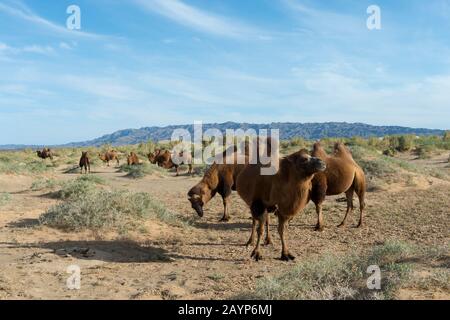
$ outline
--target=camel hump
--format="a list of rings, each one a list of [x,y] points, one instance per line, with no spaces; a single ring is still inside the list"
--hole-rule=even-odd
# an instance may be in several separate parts
[[[334,152],[335,156],[342,157],[348,157],[352,159],[352,155],[350,151],[343,143],[339,142],[336,142],[334,146]]]
[[[321,159],[325,159],[328,156],[325,151],[320,142],[315,142],[313,146],[312,153],[311,155],[314,157],[317,157]]]

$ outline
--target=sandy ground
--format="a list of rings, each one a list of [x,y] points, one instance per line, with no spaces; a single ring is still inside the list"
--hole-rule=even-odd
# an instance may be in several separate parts
[[[343,217],[346,203],[336,201],[339,197],[328,197],[324,207],[326,226],[325,232],[315,232],[313,228],[316,218],[312,204],[301,214],[296,217],[289,227],[288,236],[291,252],[298,258],[293,262],[286,263],[279,260],[281,247],[274,218],[271,230],[274,244],[263,248],[263,260],[257,263],[250,259],[251,248],[244,247],[250,233],[249,210],[236,194],[233,195],[231,210],[232,220],[228,223],[219,223],[222,212],[222,201],[218,196],[206,206],[204,219],[198,218],[190,227],[175,227],[153,220],[146,221],[147,233],[134,233],[125,237],[104,234],[100,236],[88,232],[68,233],[38,225],[38,216],[58,201],[45,196],[45,192],[32,192],[29,187],[35,178],[26,176],[0,175],[1,192],[9,192],[13,199],[0,209],[0,299],[220,299],[229,298],[254,287],[258,279],[280,273],[291,268],[299,261],[330,252],[346,253],[394,239],[429,246],[446,245],[450,243],[450,184],[442,180],[430,178],[418,178],[414,186],[397,187],[394,191],[380,191],[368,193],[365,224],[361,229],[354,228],[358,212],[354,212],[347,227],[342,229],[336,227]],[[138,180],[131,180],[113,168],[95,167],[96,174],[105,178],[114,187],[147,192],[171,209],[186,217],[195,217],[185,194],[201,178],[184,176],[148,177]],[[403,290],[398,298],[449,299],[449,293],[438,291],[422,292]],[[69,290],[65,283],[70,274],[66,272],[68,265],[79,265],[81,272],[81,290]],[[50,176],[59,180],[76,178],[78,174],[64,174],[61,168]]]

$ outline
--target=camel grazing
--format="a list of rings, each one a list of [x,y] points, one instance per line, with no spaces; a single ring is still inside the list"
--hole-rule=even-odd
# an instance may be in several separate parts
[[[139,159],[136,153],[134,152],[130,152],[130,153],[127,157],[127,164],[130,165],[139,165],[140,163]]]
[[[170,169],[175,167],[176,171],[176,176],[179,176],[179,169],[180,165],[187,164],[189,168],[188,174],[192,174],[192,157],[190,153],[184,155],[183,151],[179,153],[180,160],[182,158],[182,162],[178,164],[174,163],[172,159],[172,153],[166,149],[164,152],[159,149],[155,150],[155,154],[149,153],[148,156],[150,162],[156,164],[160,167],[162,167],[166,169]]]
[[[334,195],[338,195],[342,193],[346,193],[347,203],[347,210],[344,218],[339,227],[344,226],[349,213],[353,210],[353,194],[356,193],[359,199],[360,209],[360,217],[357,227],[361,227],[363,223],[363,211],[365,207],[365,197],[366,185],[364,172],[353,159],[350,151],[341,143],[336,143],[334,147],[334,155],[328,156],[322,147],[319,142],[313,144],[312,156],[322,159],[325,162],[327,167],[325,171],[316,174],[312,182],[313,186],[311,195],[311,199],[315,204],[318,217],[318,221],[315,229],[321,231],[324,227],[322,209],[322,204],[326,196]]]
[[[45,148],[41,151],[36,151],[38,157],[45,160],[45,159],[50,158],[52,161],[53,159],[53,153],[49,148]]]
[[[85,170],[86,175],[89,171],[90,174],[90,163],[88,155],[88,152],[83,151],[79,162],[79,166],[81,171],[81,175],[83,172],[83,167]]]
[[[242,170],[237,179],[237,192],[250,208],[253,220],[252,236],[255,232],[256,228],[256,221],[258,221],[257,236],[257,241],[251,256],[257,261],[262,258],[260,251],[260,242],[268,216],[268,212],[276,211],[278,219],[278,230],[282,244],[282,248],[281,259],[287,261],[296,259],[289,251],[285,239],[285,234],[286,224],[305,207],[309,200],[313,177],[318,172],[324,171],[326,167],[325,162],[316,157],[312,157],[304,149],[279,160],[279,169],[277,173],[273,175],[261,175],[261,171],[262,165],[248,165]]]
[[[237,149],[234,145],[232,153],[230,158],[227,158],[227,151],[225,150],[222,154],[223,163],[221,165],[214,162],[206,172],[200,182],[191,188],[188,193],[188,198],[191,203],[192,207],[200,217],[203,217],[203,208],[217,193],[220,194],[223,200],[224,212],[221,222],[228,222],[230,218],[228,211],[229,199],[233,190],[236,191],[236,180],[238,175],[248,162],[248,157],[245,157],[242,164],[238,164],[237,157]]]
[[[107,163],[107,166],[109,166],[109,162],[115,160],[116,160],[118,167],[120,164],[117,151],[112,150],[104,153],[103,154],[101,153],[98,154],[99,158],[105,163]]]

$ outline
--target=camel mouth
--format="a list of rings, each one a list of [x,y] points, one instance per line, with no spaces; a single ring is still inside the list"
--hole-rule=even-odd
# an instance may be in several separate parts
[[[193,204],[192,206],[193,208],[197,213],[199,217],[203,217],[204,214],[202,206],[198,204]]]
[[[318,172],[322,172],[326,170],[326,166],[327,167],[325,162],[319,159],[315,159],[315,168]]]
[[[190,197],[189,200],[191,203],[193,209],[195,210],[199,217],[203,217],[204,214],[203,209],[203,205],[198,201],[199,199],[195,197]]]

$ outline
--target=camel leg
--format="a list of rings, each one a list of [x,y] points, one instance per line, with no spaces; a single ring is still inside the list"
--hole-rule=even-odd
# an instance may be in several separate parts
[[[220,219],[220,222],[227,222],[231,219],[230,218],[228,211],[228,202],[229,196],[223,196],[224,216]]]
[[[365,208],[365,191],[363,190],[357,190],[358,200],[359,198],[360,211],[359,224],[358,222],[357,228],[361,227],[363,224],[363,212]]]
[[[278,230],[280,237],[282,245],[282,249],[281,260],[285,261],[294,260],[295,258],[294,256],[290,254],[287,245],[284,234],[286,230],[286,226],[288,222],[288,219],[281,214],[279,212],[278,217]]]
[[[271,245],[272,243],[272,241],[270,231],[270,217],[268,213],[266,220],[266,236],[265,240],[264,245]]]
[[[256,224],[256,219],[252,218],[252,228],[251,235],[249,239],[246,244],[247,248],[250,244],[251,245],[253,246],[255,243]]]
[[[229,198],[231,195],[233,182],[229,179],[225,178],[223,189],[218,192],[222,195],[224,210],[224,214],[221,220],[219,221],[223,222],[227,222],[231,219],[230,218],[228,211],[228,206]]]
[[[257,217],[258,222],[257,235],[257,239],[255,247],[251,254],[251,258],[252,257],[257,261],[261,260],[262,256],[260,252],[260,246],[261,238],[264,232],[265,221],[267,217],[267,212],[264,212]]]
[[[188,165],[189,169],[188,174],[192,174],[192,164],[190,164]]]
[[[347,208],[346,213],[343,220],[338,226],[339,227],[344,227],[346,223],[347,218],[349,213],[351,213],[353,209],[353,194],[354,192],[353,187],[346,192],[347,204]]]
[[[323,219],[322,206],[322,202],[319,202],[315,204],[316,211],[318,219],[315,228],[316,231],[323,231],[324,227]]]

